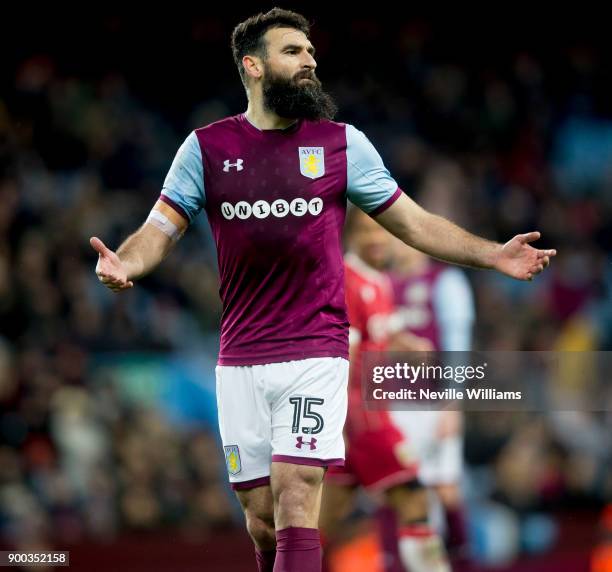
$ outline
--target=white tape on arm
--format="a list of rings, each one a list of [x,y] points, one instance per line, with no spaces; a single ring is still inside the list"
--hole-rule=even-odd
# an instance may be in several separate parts
[[[159,229],[173,241],[177,241],[181,237],[181,233],[176,225],[171,221],[162,213],[154,208],[150,213],[146,221]]]

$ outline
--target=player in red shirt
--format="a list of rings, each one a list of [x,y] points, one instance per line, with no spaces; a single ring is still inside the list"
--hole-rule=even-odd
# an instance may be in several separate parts
[[[390,236],[379,224],[359,210],[350,212],[346,228],[346,235],[349,251],[345,258],[345,292],[350,325],[349,336],[350,359],[348,416],[345,426],[347,450],[345,467],[329,467],[322,503],[321,527],[332,538],[340,520],[347,515],[355,500],[358,485],[363,487],[380,501],[382,506],[377,514],[386,570],[423,570],[441,572],[449,569],[440,538],[427,526],[428,506],[425,491],[416,480],[417,464],[408,443],[393,422],[387,410],[367,410],[363,404],[360,372],[363,353],[367,351],[404,350],[426,350],[430,347],[417,337],[405,332],[391,333],[388,320],[394,313],[393,289],[389,278],[382,271],[389,258]]]

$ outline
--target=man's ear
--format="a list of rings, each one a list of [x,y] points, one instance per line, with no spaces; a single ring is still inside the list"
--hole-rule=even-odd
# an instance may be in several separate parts
[[[263,67],[261,59],[256,56],[244,55],[242,61],[242,62],[246,75],[254,79],[258,79],[262,77],[263,71]]]

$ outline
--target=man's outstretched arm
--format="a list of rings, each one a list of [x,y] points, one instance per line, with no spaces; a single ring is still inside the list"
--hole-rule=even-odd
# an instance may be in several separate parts
[[[407,244],[431,256],[449,262],[470,267],[494,269],[519,280],[530,280],[548,266],[551,257],[556,255],[556,250],[541,250],[533,248],[528,244],[540,238],[540,232],[532,232],[516,236],[504,245],[475,236],[444,218],[428,212],[403,193],[392,205],[374,219],[386,229]]]
[[[98,252],[99,258],[96,267],[96,273],[100,281],[110,289],[116,292],[128,289],[134,286],[132,281],[151,272],[166,256],[185,231],[189,222],[163,201],[157,201],[145,223],[122,243],[116,253],[111,250],[97,237],[91,237],[90,242],[91,246]]]

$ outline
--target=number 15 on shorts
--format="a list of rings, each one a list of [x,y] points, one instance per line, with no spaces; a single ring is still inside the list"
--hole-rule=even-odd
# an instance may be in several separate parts
[[[324,421],[322,416],[314,410],[316,407],[324,404],[324,399],[311,397],[294,396],[289,398],[289,402],[293,405],[293,410],[292,433],[317,434],[323,430],[324,425]],[[315,425],[305,426],[301,426],[304,420],[313,420]]]

